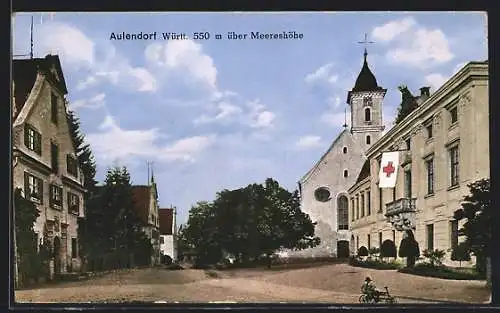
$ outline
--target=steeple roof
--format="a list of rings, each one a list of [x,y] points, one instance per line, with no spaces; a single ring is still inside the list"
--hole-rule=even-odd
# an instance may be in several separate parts
[[[361,70],[357,78],[354,86],[352,90],[348,94],[347,103],[350,103],[351,92],[381,91],[386,90],[378,85],[377,81],[374,74],[373,74],[368,65],[367,58],[368,53],[365,47],[364,56],[364,62]]]

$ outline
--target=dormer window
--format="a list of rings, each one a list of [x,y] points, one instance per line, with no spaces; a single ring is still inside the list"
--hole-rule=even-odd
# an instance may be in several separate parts
[[[42,145],[41,134],[30,125],[29,124],[25,124],[24,142],[26,147],[30,150],[33,151],[39,155],[43,154],[42,153]]]
[[[58,122],[58,111],[57,96],[55,93],[51,93],[51,121],[55,124],[59,123]]]

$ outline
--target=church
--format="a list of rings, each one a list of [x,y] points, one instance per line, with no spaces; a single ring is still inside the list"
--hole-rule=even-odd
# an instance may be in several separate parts
[[[350,109],[351,117],[351,124],[350,128],[345,124],[344,129],[337,137],[319,160],[299,181],[299,189],[301,197],[301,209],[308,214],[316,225],[315,233],[321,240],[321,244],[316,247],[293,253],[300,257],[347,257],[353,250],[349,225],[348,189],[354,185],[366,160],[365,151],[381,137],[384,130],[383,115],[382,111],[384,98],[387,90],[378,85],[377,81],[368,64],[367,58],[368,54],[365,47],[364,56],[364,63],[352,89],[347,93],[347,103]]]

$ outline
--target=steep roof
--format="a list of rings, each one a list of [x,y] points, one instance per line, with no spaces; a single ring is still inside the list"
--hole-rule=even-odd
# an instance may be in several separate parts
[[[14,59],[12,65],[12,77],[15,87],[16,112],[20,112],[26,101],[34,85],[37,75],[39,71],[45,74],[48,80],[50,80],[64,95],[68,93],[60,61],[58,55],[48,55],[44,58],[22,59]]]
[[[173,227],[173,223],[174,209],[172,208],[160,208],[159,211],[159,216],[160,234],[163,235],[172,235]]]
[[[137,185],[139,186],[132,186],[132,190],[134,203],[134,209],[143,222],[148,223],[149,215],[150,198],[151,194],[151,186]]]
[[[366,178],[370,176],[370,162],[368,158],[364,163],[361,169],[360,174],[359,174],[355,184],[359,183],[361,181]]]
[[[348,92],[347,103],[350,103],[350,100],[352,92],[378,91],[382,91],[386,89],[379,87],[375,76],[370,69],[367,62],[367,53],[365,49],[364,58],[364,62],[361,70],[357,78],[354,86],[352,90]]]

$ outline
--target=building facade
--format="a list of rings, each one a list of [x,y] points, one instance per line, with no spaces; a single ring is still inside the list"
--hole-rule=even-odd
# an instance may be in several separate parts
[[[383,101],[387,90],[378,86],[376,78],[369,68],[367,60],[367,53],[365,49],[364,58],[364,63],[353,88],[347,95],[347,101],[351,114],[351,128],[344,124],[344,129],[333,142],[326,152],[320,159],[299,181],[299,188],[301,199],[301,210],[307,213],[316,224],[315,233],[321,240],[321,244],[313,248],[295,252],[287,252],[288,256],[305,257],[347,257],[350,253],[349,243],[351,236],[349,228],[348,209],[348,189],[354,184],[362,166],[366,159],[365,152],[376,141],[382,136],[384,125],[382,117]]]
[[[174,262],[178,260],[177,247],[177,242],[176,219],[176,207],[172,208],[163,208],[159,210],[160,234],[160,249],[161,255],[166,256],[170,256]]]
[[[149,239],[150,238],[153,249],[150,259],[150,265],[156,265],[160,264],[160,247],[159,224],[159,208],[157,188],[152,176],[150,185],[140,185],[132,186],[132,190],[134,202],[134,209],[144,224],[143,231]]]
[[[454,212],[461,207],[462,198],[470,193],[467,184],[490,176],[489,155],[488,62],[470,62],[430,96],[427,89],[421,89],[426,99],[419,101],[419,106],[371,146],[366,152],[368,160],[354,185],[349,189],[350,227],[352,233],[350,245],[357,250],[360,246],[371,247],[380,247],[381,243],[388,239],[394,241],[398,248],[404,232],[413,232],[421,250],[436,249],[447,251],[445,263],[452,263],[450,259],[451,251],[459,243],[458,230],[461,224],[453,218]],[[378,188],[381,154],[387,151],[399,151],[399,161],[395,188]]]
[[[25,198],[30,199],[36,206],[40,213],[34,226],[38,246],[48,239],[52,251],[54,263],[53,273],[60,274],[80,270],[81,261],[78,249],[78,218],[85,218],[83,175],[78,163],[67,121],[67,104],[65,96],[68,92],[58,56],[48,55],[44,58],[24,59],[13,60],[13,101],[12,106],[13,182],[13,189],[20,188]]]

